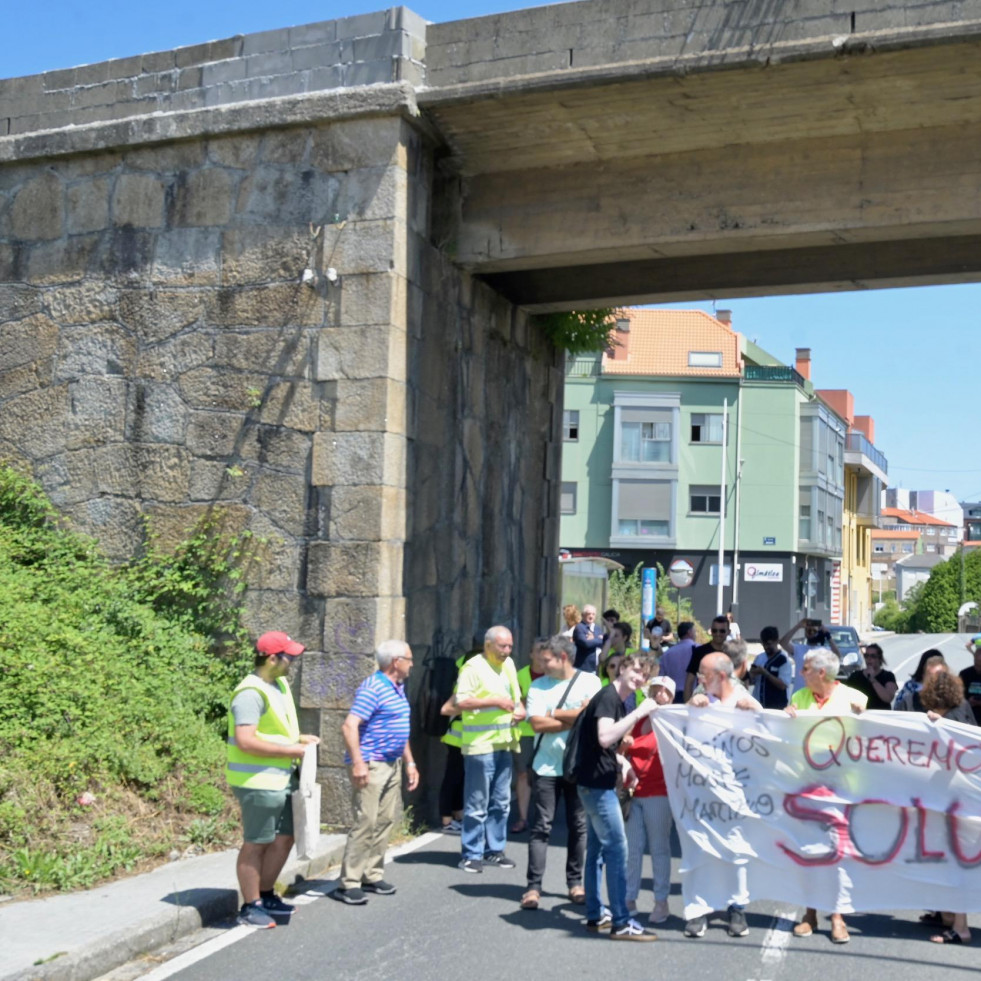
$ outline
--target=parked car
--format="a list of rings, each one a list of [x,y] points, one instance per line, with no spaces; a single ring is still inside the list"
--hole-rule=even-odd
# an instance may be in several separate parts
[[[861,644],[857,630],[853,627],[841,625],[828,625],[826,629],[837,646],[840,654],[841,662],[839,673],[839,678],[843,679],[848,677],[856,670],[864,669],[865,665],[864,652],[864,645]]]

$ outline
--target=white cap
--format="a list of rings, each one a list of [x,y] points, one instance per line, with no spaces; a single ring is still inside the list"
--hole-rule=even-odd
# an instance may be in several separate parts
[[[675,697],[676,691],[676,684],[673,678],[661,675],[663,676],[657,676],[650,679],[649,684],[650,687],[659,686],[663,687],[670,692],[672,699]]]

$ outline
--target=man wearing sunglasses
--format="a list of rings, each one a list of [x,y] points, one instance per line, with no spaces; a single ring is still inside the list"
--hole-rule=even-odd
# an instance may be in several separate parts
[[[710,653],[722,653],[730,628],[728,618],[724,615],[718,615],[713,620],[710,626],[710,642],[694,648],[687,670],[684,691],[684,698],[685,702],[689,701],[696,686],[698,672],[703,658]]]

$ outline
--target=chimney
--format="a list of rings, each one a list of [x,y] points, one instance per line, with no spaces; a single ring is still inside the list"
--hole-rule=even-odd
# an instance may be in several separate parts
[[[621,316],[616,319],[614,332],[611,346],[608,350],[607,354],[610,359],[616,361],[624,361],[629,358],[630,344],[630,321],[628,316]]]
[[[732,311],[729,309],[724,309],[716,311],[716,319],[720,322],[729,326],[731,326],[732,320]]]
[[[810,373],[811,353],[810,348],[796,348],[796,358],[795,367],[798,373],[806,380],[810,380]]]

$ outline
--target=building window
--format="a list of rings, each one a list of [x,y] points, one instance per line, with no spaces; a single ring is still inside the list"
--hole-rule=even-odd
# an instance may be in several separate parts
[[[929,552],[936,552],[937,550],[937,546],[933,544],[930,544],[926,545],[926,551]]]
[[[670,462],[672,446],[672,427],[670,422],[624,422],[621,426],[621,436],[620,457],[621,461],[646,463],[651,462]]]
[[[722,352],[696,351],[690,351],[688,354],[688,367],[713,368],[722,368]]]
[[[720,486],[691,486],[690,491],[690,513],[697,514],[719,514],[721,509],[721,495]]]
[[[618,535],[624,537],[650,537],[665,538],[669,536],[670,528],[670,521],[647,519],[619,519],[618,526]]]
[[[811,540],[811,508],[810,504],[801,503],[799,507],[799,526],[798,533],[799,539],[807,541]],[[801,488],[800,492],[801,500],[805,499],[810,500],[810,493],[808,489]]]
[[[576,514],[577,500],[577,482],[561,482],[560,514],[565,515],[572,515]]]
[[[611,538],[649,538],[670,539],[672,534],[673,482],[644,480],[616,480],[614,484],[614,512],[611,530]]]
[[[693,413],[691,417],[691,443],[721,443],[723,436],[723,419],[722,414],[710,413]]]
[[[884,544],[875,544],[873,547],[873,554],[883,554],[887,551]]]
[[[902,546],[902,553],[913,554],[913,545],[909,543],[904,543]]]
[[[578,441],[579,435],[579,410],[564,410],[563,415],[563,440],[571,442]]]

